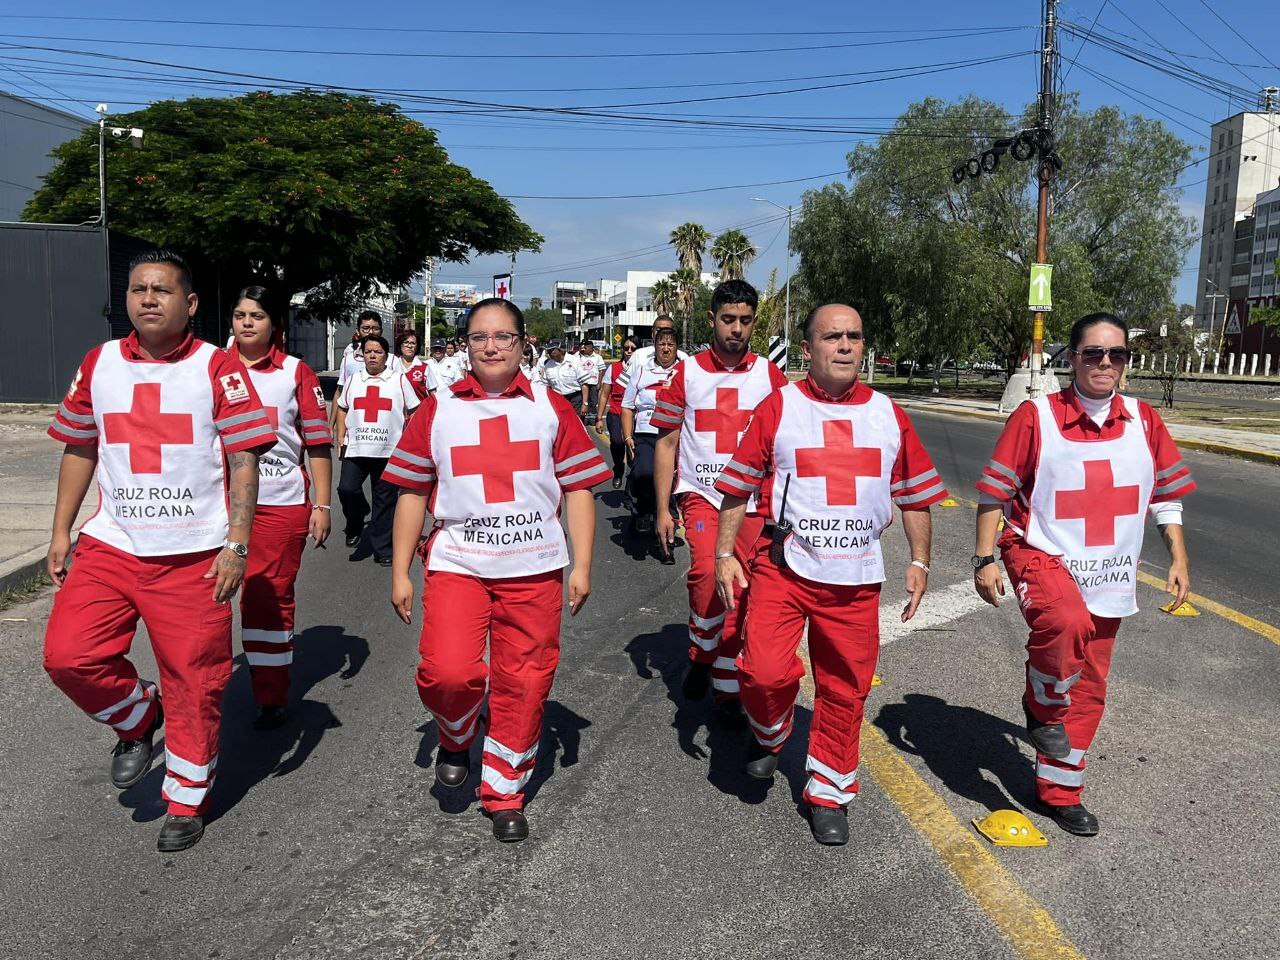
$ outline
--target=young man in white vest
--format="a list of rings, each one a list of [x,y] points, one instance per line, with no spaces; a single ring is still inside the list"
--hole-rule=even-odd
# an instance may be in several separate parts
[[[716,582],[723,601],[731,607],[748,574],[733,546],[753,496],[765,524],[750,553],[751,588],[740,667],[742,699],[754,736],[745,771],[754,778],[771,779],[793,723],[794,705],[805,670],[797,652],[806,628],[816,690],[806,769],[810,775],[803,791],[816,841],[833,846],[848,842],[846,809],[858,791],[859,735],[879,649],[879,598],[885,574],[879,538],[899,507],[911,558],[904,575],[909,598],[900,619],[912,619],[926,590],[931,546],[931,505],[947,497],[943,483],[905,414],[888,398],[857,381],[864,348],[861,318],[850,306],[829,303],[806,318],[802,348],[810,367],[807,379],[786,386],[761,404],[739,447],[716,483],[723,496],[716,556]]]
[[[512,302],[494,297],[477,303],[468,317],[467,340],[474,373],[425,399],[384,471],[386,478],[402,487],[394,527],[391,600],[403,622],[411,623],[414,591],[409,570],[416,550],[423,558],[424,582],[417,682],[422,703],[435,716],[440,742],[435,778],[443,787],[460,788],[470,775],[469,751],[481,724],[480,711],[487,689],[489,702],[479,795],[496,839],[512,843],[528,837],[524,791],[535,766],[544,710],[558,660],[564,574],[569,555],[559,516],[562,502],[573,547],[573,570],[567,581],[570,615],[578,613],[589,594],[596,509],[590,488],[612,476],[570,404],[543,384],[531,384],[520,369],[525,331],[523,315]],[[421,550],[419,540],[428,507],[436,520]]]
[[[1180,605],[1191,591],[1181,500],[1197,487],[1158,413],[1145,402],[1118,394],[1119,380],[1130,359],[1126,324],[1112,314],[1096,313],[1080,318],[1071,329],[1069,343],[1073,382],[1070,388],[1020,405],[1009,418],[977,486],[980,497],[973,562],[976,591],[995,607],[1005,589],[994,554],[998,532],[1001,555],[1029,629],[1023,707],[1031,740],[1036,749],[1036,789],[1045,810],[1063,830],[1082,836],[1097,835],[1098,818],[1082,804],[1086,755],[1102,718],[1112,652],[1122,619],[1137,612],[1136,577],[1148,511],[1157,524],[1172,560],[1165,585]]]
[[[254,285],[242,288],[232,313],[233,355],[242,362],[268,414],[277,440],[274,448],[259,459],[259,494],[253,529],[253,548],[248,559],[241,601],[242,640],[254,698],[260,709],[253,726],[261,731],[278,727],[286,721],[295,614],[295,584],[308,535],[318,548],[324,545],[331,528],[332,446],[322,390],[315,373],[306,363],[284,352],[284,322],[286,304],[276,301],[265,287]]]
[[[276,442],[268,416],[241,364],[222,350],[195,338],[188,324],[198,305],[187,266],[176,253],[159,250],[140,254],[130,267],[126,305],[135,332],[93,349],[85,357],[48,433],[64,444],[47,572],[58,588],[45,636],[44,665],[54,683],[84,712],[115,729],[118,739],[111,765],[111,782],[122,791],[139,782],[149,769],[156,731],[165,723],[166,774],[161,791],[169,810],[157,842],[160,851],[180,851],[199,841],[217,763],[223,692],[232,672],[231,599],[244,577],[258,492],[258,458]],[[127,656],[139,618],[146,624],[159,671],[159,684],[141,678]],[[101,508],[82,528],[69,570],[72,524],[97,469]]]
[[[745,726],[739,702],[736,658],[741,647],[741,619],[736,609],[726,609],[715,588],[715,550],[721,494],[714,484],[732,455],[758,404],[787,381],[784,374],[766,359],[751,352],[749,345],[758,301],[757,291],[743,280],[729,280],[716,287],[711,302],[712,347],[678,363],[668,385],[659,391],[650,425],[659,431],[654,457],[655,529],[660,551],[668,555],[675,538],[675,520],[670,511],[673,487],[691,553],[688,576],[690,664],[682,687],[685,697],[694,700],[703,698],[711,686],[723,720],[731,727]],[[748,519],[736,544],[744,551],[753,543],[763,520]]]

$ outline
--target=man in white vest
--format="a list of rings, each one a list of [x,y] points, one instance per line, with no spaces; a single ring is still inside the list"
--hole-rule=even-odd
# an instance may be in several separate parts
[[[732,455],[757,405],[787,380],[775,365],[750,351],[750,336],[758,303],[757,291],[743,280],[729,280],[716,287],[711,302],[712,347],[678,364],[666,387],[659,391],[650,425],[660,431],[654,452],[655,530],[661,552],[669,555],[675,536],[675,521],[670,510],[673,488],[691,552],[688,576],[690,663],[682,688],[686,699],[698,700],[712,688],[723,720],[732,728],[746,726],[739,703],[736,658],[741,646],[741,619],[735,609],[727,610],[715,588],[715,550],[721,494],[714,483]],[[755,539],[761,520],[754,518],[747,522],[737,545],[745,550]]]
[[[139,782],[149,769],[156,732],[165,723],[166,774],[161,791],[169,810],[158,840],[159,851],[182,850],[198,842],[217,765],[223,692],[232,672],[232,618],[229,601],[243,581],[258,491],[258,458],[276,442],[271,423],[242,365],[225,352],[195,338],[188,323],[198,304],[186,263],[171,251],[150,251],[137,256],[129,272],[127,308],[135,332],[87,353],[48,433],[64,445],[47,570],[58,589],[45,636],[44,665],[52,680],[80,709],[117,732],[110,780],[121,791]],[[140,618],[146,625],[159,671],[159,684],[141,678],[127,656]],[[82,528],[70,568],[72,525],[96,470],[102,506]]]
[[[910,598],[900,616],[904,622],[913,617],[926,590],[931,546],[930,506],[948,495],[940,478],[905,414],[889,399],[857,381],[864,347],[861,318],[850,306],[829,303],[806,318],[802,348],[810,367],[807,379],[787,385],[760,404],[741,444],[716,481],[722,497],[716,557],[717,585],[725,605],[733,607],[735,590],[746,584],[746,572],[734,549],[735,538],[746,517],[751,496],[765,524],[750,556],[751,596],[746,612],[745,643],[739,662],[743,702],[754,736],[745,771],[754,778],[771,779],[793,723],[795,700],[806,669],[797,654],[806,626],[816,692],[806,768],[809,776],[803,792],[816,841],[833,846],[848,842],[846,809],[858,791],[859,733],[879,650],[879,597],[885,575],[880,539],[898,506],[911,556],[904,578]]]

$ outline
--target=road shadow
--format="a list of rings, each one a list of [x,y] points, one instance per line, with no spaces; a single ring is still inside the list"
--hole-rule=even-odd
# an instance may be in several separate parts
[[[307,696],[315,686],[333,676],[340,678],[346,687],[359,674],[370,654],[366,639],[346,633],[342,627],[334,625],[312,626],[294,637],[295,657],[291,671],[289,716],[285,724],[275,730],[259,731],[251,727],[258,710],[251,691],[249,670],[242,655],[236,658],[234,671],[224,699],[219,763],[206,820],[211,823],[235,807],[255,785],[269,777],[283,777],[301,768],[329,730],[343,725],[327,703]],[[163,779],[162,753],[161,761],[142,783],[121,795],[121,802],[131,806],[135,791],[149,798],[135,807],[134,820],[152,819],[151,804],[159,799],[159,781]],[[164,802],[159,800],[160,816],[164,811]]]
[[[1012,806],[1029,807],[1035,803],[1035,783],[1032,762],[1021,752],[1019,744],[1025,737],[1024,727],[972,707],[952,705],[938,697],[924,694],[906,694],[901,702],[885,704],[873,721],[897,749],[920,757],[928,769],[949,791],[994,811]]]

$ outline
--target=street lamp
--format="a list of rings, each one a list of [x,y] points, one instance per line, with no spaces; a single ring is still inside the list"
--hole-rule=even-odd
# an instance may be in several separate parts
[[[784,331],[784,342],[787,348],[787,361],[784,365],[784,369],[789,365],[791,320],[790,302],[791,266],[791,252],[790,239],[793,207],[789,204],[785,207],[767,198],[750,198],[755,202],[764,202],[786,211],[787,217],[787,275],[785,287],[785,308]]]
[[[1222,336],[1225,332],[1226,319],[1230,304],[1228,296],[1221,292],[1220,288],[1212,279],[1205,277],[1205,282],[1214,288],[1216,292],[1212,294],[1206,294],[1206,299],[1215,300],[1219,298],[1224,299],[1224,318],[1215,353],[1220,354],[1222,345]],[[1213,333],[1214,317],[1213,308],[1211,307],[1209,313],[1210,325],[1208,333],[1208,343],[1213,344]]]

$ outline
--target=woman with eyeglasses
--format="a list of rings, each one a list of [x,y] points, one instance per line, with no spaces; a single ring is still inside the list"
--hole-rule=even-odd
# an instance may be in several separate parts
[[[570,402],[541,384],[532,384],[520,370],[525,334],[523,314],[511,301],[492,297],[476,304],[468,315],[466,341],[473,372],[424,401],[393,454],[383,476],[402,488],[395,518],[391,602],[401,620],[411,623],[414,592],[409,571],[415,550],[423,557],[424,577],[417,683],[421,700],[435,718],[440,744],[436,766],[436,781],[445,788],[462,788],[470,773],[470,749],[477,736],[481,704],[488,689],[488,720],[483,743],[479,797],[498,841],[515,842],[528,837],[524,791],[534,769],[544,710],[558,660],[564,569],[570,561],[559,512],[563,503],[575,564],[568,580],[569,611],[574,616],[588,598],[595,522],[592,488],[610,474]],[[435,522],[420,550],[419,538],[428,507]]]
[[[1022,403],[1008,420],[977,486],[980,496],[973,566],[977,593],[995,607],[1006,592],[994,552],[1000,518],[1006,520],[998,545],[1029,630],[1023,706],[1030,739],[1037,751],[1036,786],[1044,811],[1065,830],[1084,837],[1098,834],[1098,819],[1081,804],[1086,754],[1102,718],[1109,667],[1120,620],[1137,612],[1136,581],[1147,512],[1155,519],[1171,559],[1165,587],[1181,605],[1191,590],[1180,500],[1197,488],[1161,418],[1147,403],[1116,392],[1123,371],[1131,359],[1126,323],[1111,314],[1093,313],[1078,320],[1071,329],[1068,351],[1074,383],[1063,391]]]
[[[621,359],[607,365],[602,375],[601,386],[605,388],[600,390],[596,424],[596,432],[601,435],[608,433],[613,467],[613,490],[621,489],[629,450],[623,438],[622,419],[622,399],[627,386],[622,380],[622,374],[636,349],[637,343],[629,338],[623,342]]]
[[[418,336],[413,330],[407,330],[396,336],[395,343],[396,356],[400,370],[420,400],[425,399],[426,395],[439,387],[431,367],[424,358],[418,355]]]
[[[674,330],[662,329],[654,334],[654,351],[631,373],[622,402],[621,428],[625,444],[632,458],[631,485],[636,512],[632,522],[632,533],[651,534],[654,529],[656,509],[656,494],[654,480],[654,458],[659,430],[651,424],[659,392],[671,382],[677,362],[676,334]],[[659,549],[658,554],[662,564],[675,564],[671,549]]]

